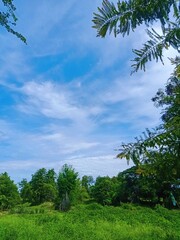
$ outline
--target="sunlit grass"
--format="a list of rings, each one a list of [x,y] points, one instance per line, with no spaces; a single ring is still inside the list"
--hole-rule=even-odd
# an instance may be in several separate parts
[[[66,239],[75,240],[120,240],[151,240],[155,239],[172,240],[180,239],[180,215],[178,210],[169,210],[159,207],[154,210],[149,208],[137,207],[132,205],[119,207],[105,207],[95,204],[89,205],[80,205],[65,213],[55,212],[51,211],[42,213],[20,214],[12,214],[0,215],[0,240],[48,240],[53,239],[68,240]]]

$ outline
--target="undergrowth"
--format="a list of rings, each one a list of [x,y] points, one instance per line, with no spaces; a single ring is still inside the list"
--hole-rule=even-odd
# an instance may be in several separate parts
[[[0,215],[0,240],[52,240],[56,239],[67,240],[112,240],[157,240],[180,240],[180,215],[178,210],[168,210],[158,206],[154,209],[132,205],[125,204],[120,207],[103,207],[97,204],[90,204],[88,205],[80,205],[73,207],[70,211],[65,213],[52,211],[50,206],[40,206],[39,209],[44,209],[43,213],[34,209],[36,208],[27,206],[25,207],[27,211],[25,211],[20,214],[15,211],[12,213]]]

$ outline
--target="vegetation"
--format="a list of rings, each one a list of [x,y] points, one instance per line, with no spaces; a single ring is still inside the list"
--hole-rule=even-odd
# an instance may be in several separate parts
[[[70,239],[78,240],[76,239],[97,240],[103,240],[107,239],[111,240],[153,240],[151,239],[165,240],[169,239],[174,240],[178,240],[180,236],[179,224],[180,224],[179,212],[175,210],[171,211],[158,206],[154,209],[138,207],[134,205],[124,204],[120,207],[115,208],[113,207],[102,207],[101,205],[95,204],[83,205],[79,205],[66,213],[61,213],[50,211],[44,207],[45,211],[44,213],[34,214],[6,214],[0,216],[0,235],[2,240],[8,239],[15,240],[25,240],[29,239],[38,240],[62,239],[63,240]]]
[[[91,176],[83,176],[81,180],[78,174],[72,166],[64,165],[58,174],[52,169],[41,168],[33,174],[31,180],[23,179],[20,183],[18,188],[6,173],[0,174],[0,233],[1,239],[14,239],[18,240],[25,239],[87,239],[99,240],[108,239],[134,239],[138,240],[145,239],[180,239],[180,232],[179,228],[180,220],[179,216],[180,194],[180,77],[180,58],[170,59],[175,68],[167,83],[164,90],[158,90],[156,96],[152,99],[157,107],[162,107],[162,123],[152,131],[148,129],[132,143],[122,144],[118,157],[133,161],[134,167],[130,168],[114,177],[99,177],[94,181]],[[180,28],[179,1],[172,0],[154,1],[138,0],[118,1],[117,6],[107,0],[103,0],[103,7],[98,9],[99,13],[95,15],[93,20],[99,36],[105,37],[107,30],[114,31],[114,35],[121,34],[125,36],[142,24],[150,25],[157,21],[161,22],[162,36],[153,29],[147,31],[150,39],[141,50],[133,50],[136,55],[134,67],[134,71],[145,68],[146,63],[152,59],[162,60],[163,49],[171,46],[179,52],[180,42]],[[10,26],[12,17],[14,26],[17,19],[14,14],[15,8],[12,1],[3,1],[4,6],[8,9],[6,13],[0,11],[0,24],[25,42],[23,36],[13,30]]]
[[[161,60],[163,63],[163,50],[169,48],[170,46],[174,48],[180,53],[180,0],[136,0],[122,1],[118,0],[116,8],[114,3],[107,0],[103,0],[101,8],[98,8],[98,13],[94,13],[93,24],[94,22],[94,27],[97,31],[97,36],[105,37],[108,31],[114,33],[115,37],[120,34],[124,37],[125,35],[129,35],[131,31],[134,31],[139,25],[145,24],[148,28],[146,31],[150,39],[146,42],[141,50],[132,50],[136,55],[134,62],[135,62],[132,66],[135,72],[141,69],[145,70],[145,66],[148,61],[155,59],[156,61]],[[162,34],[160,34],[154,29],[149,29],[155,22],[159,22],[162,30]]]
[[[131,174],[132,175],[129,179],[129,174],[124,176],[125,180],[123,185],[129,186],[134,194],[133,201],[137,201],[143,198],[151,197],[151,202],[158,202],[162,199],[163,204],[167,205],[167,199],[169,195],[174,199],[173,190],[179,199],[180,183],[180,58],[176,57],[175,59],[171,59],[171,63],[176,66],[172,75],[169,79],[164,90],[158,90],[156,96],[152,99],[157,107],[163,107],[161,116],[162,122],[159,126],[152,130],[146,129],[140,137],[136,137],[134,143],[122,143],[117,158],[125,158],[129,161],[132,160],[136,167]],[[133,72],[141,69],[145,69],[146,63],[154,58],[157,62],[160,59],[163,63],[163,49],[169,49],[170,46],[177,50],[180,54],[180,1],[174,0],[150,0],[152,1],[141,0],[118,1],[116,6],[107,0],[103,0],[102,4],[102,8],[98,8],[98,13],[94,13],[94,27],[97,31],[97,36],[105,37],[109,29],[110,33],[113,31],[115,36],[120,33],[123,36],[127,35],[141,25],[145,23],[148,28],[147,33],[151,39],[146,42],[141,50],[132,50],[136,55],[133,66]],[[155,22],[160,22],[162,33],[161,35],[153,29],[149,29]],[[122,196],[128,200],[128,191],[124,189]],[[177,202],[172,200],[175,206]]]
[[[157,107],[164,107],[161,114],[162,122],[159,126],[152,130],[147,129],[142,136],[138,137],[134,143],[122,144],[121,152],[119,153],[117,157],[121,158],[125,157],[128,161],[131,159],[137,167],[137,170],[140,175],[146,175],[149,180],[150,184],[151,180],[154,185],[159,196],[163,198],[172,191],[172,186],[179,188],[180,184],[180,80],[177,75],[179,74],[179,69],[178,72],[174,73],[169,80],[164,91],[163,90],[159,90],[153,100]]]
[[[17,186],[14,183],[10,178],[6,172],[1,174],[0,175],[0,210],[6,210],[11,208],[20,203],[20,197],[19,195]]]
[[[71,167],[73,166],[68,166],[66,163],[62,168],[62,169],[59,173],[57,181],[59,197],[61,203],[60,208],[63,210],[67,210],[69,209],[71,204],[76,203],[78,200],[80,192],[80,182],[78,177],[78,173]]]
[[[19,185],[19,193],[17,187],[6,172],[0,175],[0,206],[1,210],[0,215],[0,239],[5,240],[9,239],[14,240],[20,240],[33,239],[37,240],[64,239],[85,239],[89,240],[118,239],[144,240],[159,239],[179,239],[180,235],[179,225],[180,223],[178,205],[174,206],[170,197],[166,199],[167,203],[166,207],[173,208],[173,210],[169,210],[161,206],[164,202],[158,201],[156,189],[148,178],[137,173],[137,167],[131,168],[123,172],[112,178],[108,177],[98,177],[95,182],[91,176],[83,176],[81,181],[72,166],[64,165],[57,176],[53,169],[47,170],[44,168],[40,169],[33,174],[30,181],[23,179]],[[177,200],[178,195],[173,192]],[[147,206],[139,206],[143,204]],[[138,205],[133,204],[138,202]]]
[[[147,175],[146,166],[141,167],[135,166],[126,170],[111,178],[107,176],[105,177],[97,177],[95,181],[93,180],[92,176],[84,176],[80,179],[77,172],[72,167],[65,164],[57,176],[53,168],[48,170],[42,168],[36,171],[29,182],[24,178],[19,184],[19,192],[18,188],[10,178],[7,173],[0,174],[0,210],[8,210],[18,212],[24,212],[24,208],[31,206],[35,207],[44,204],[48,202],[51,203],[52,208],[61,211],[67,211],[72,207],[89,201],[93,201],[104,206],[119,206],[123,203],[134,203],[153,207],[159,204],[170,209],[179,207],[180,201],[180,189],[177,182],[172,183],[167,181],[163,182],[157,182],[162,176],[156,175],[151,173]]]
[[[14,4],[13,5],[13,0],[2,0],[2,3],[3,7],[0,11],[0,25],[3,27],[9,32],[13,34],[25,43],[26,43],[26,40],[24,36],[13,29],[16,25],[17,20],[18,20],[15,14],[16,8]]]

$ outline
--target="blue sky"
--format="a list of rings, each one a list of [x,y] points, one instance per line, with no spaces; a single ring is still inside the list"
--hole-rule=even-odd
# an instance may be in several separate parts
[[[92,27],[92,21],[93,12],[101,5],[101,1],[86,1],[82,0],[78,1],[73,0],[63,1],[56,0],[28,1],[20,0],[14,2],[17,8],[16,14],[19,18],[16,29],[27,38],[27,46],[18,39],[1,28],[0,33],[0,66],[0,153],[0,172],[7,171],[16,182],[25,177],[29,179],[32,173],[41,167],[53,168],[58,172],[64,163],[71,164],[82,175],[87,174],[95,177],[107,175],[112,176],[128,167],[126,161],[115,158],[117,152],[113,150],[118,148],[122,142],[130,142],[147,127],[151,128],[156,126],[160,121],[159,110],[154,107],[151,99],[159,88],[163,87],[173,69],[166,57],[164,66],[160,63],[152,62],[148,64],[146,73],[140,72],[130,76],[132,54],[131,49],[140,47],[147,38],[143,27],[138,28],[136,32],[125,38],[109,36],[104,39],[96,38],[96,32]],[[173,56],[173,49],[167,55]]]

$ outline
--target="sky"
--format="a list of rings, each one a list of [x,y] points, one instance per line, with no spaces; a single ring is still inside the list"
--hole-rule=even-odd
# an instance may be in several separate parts
[[[43,167],[54,168],[57,173],[65,163],[73,166],[80,176],[86,175],[99,176],[114,176],[131,166],[132,162],[128,167],[126,160],[117,159],[118,149],[122,142],[129,143],[147,127],[151,129],[160,123],[160,110],[155,108],[151,99],[159,88],[163,88],[173,68],[166,56],[173,56],[173,50],[164,53],[164,65],[153,61],[147,65],[146,73],[141,71],[130,76],[132,60],[134,56],[131,50],[135,48],[140,48],[147,39],[144,26],[140,27],[126,38],[119,36],[115,38],[110,34],[104,39],[96,37],[96,31],[92,27],[93,12],[97,12],[97,7],[101,5],[101,1],[93,0],[70,0],[66,1],[52,0],[32,1],[18,0],[13,1],[17,8],[16,13],[18,21],[15,29],[24,35],[27,40],[27,46],[14,36],[1,27],[0,32],[0,151],[0,173],[7,171],[15,183],[25,178],[29,179],[34,172]]]

